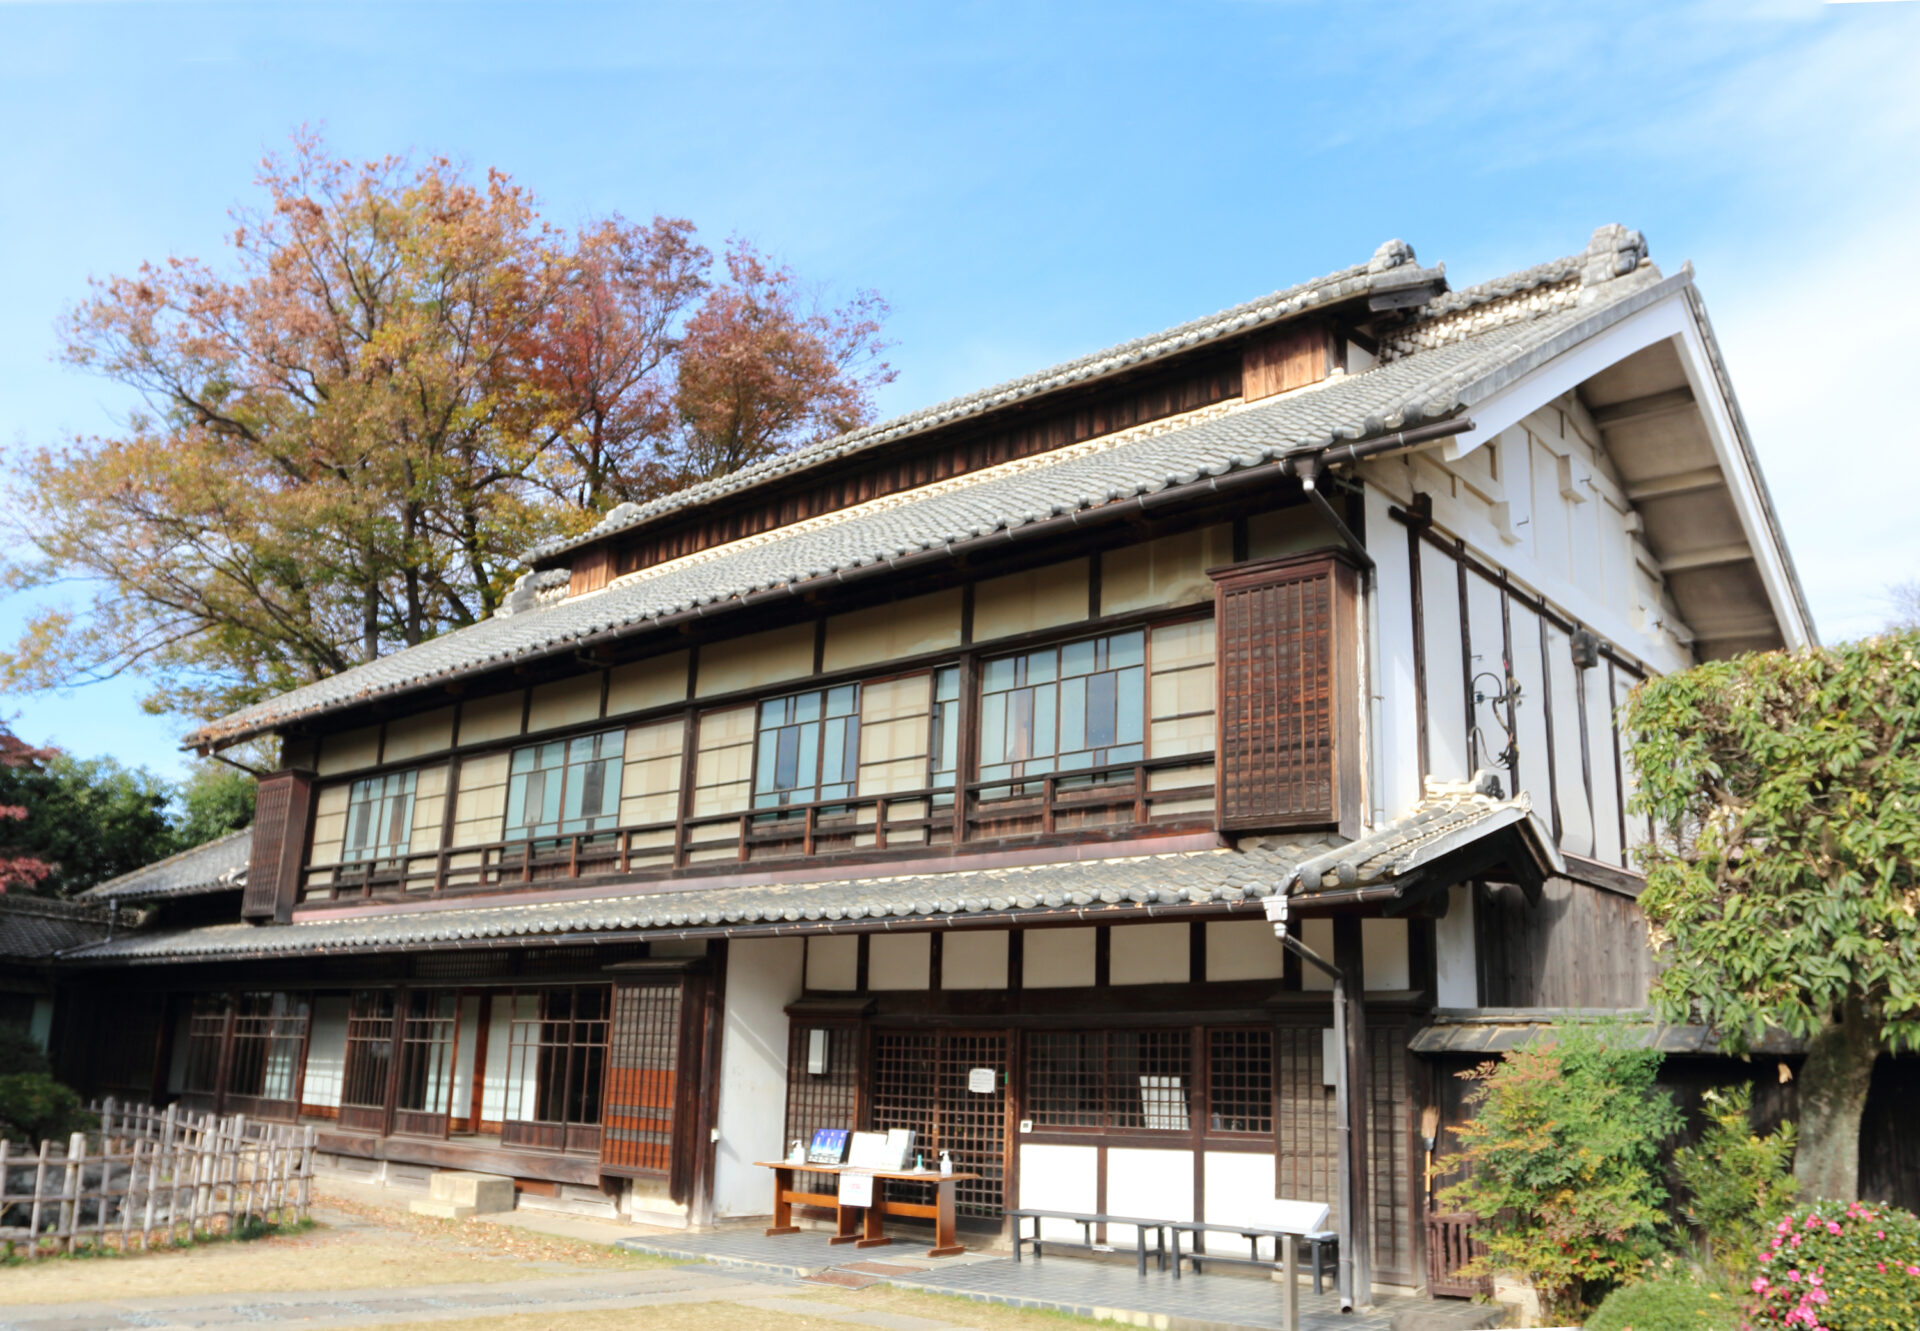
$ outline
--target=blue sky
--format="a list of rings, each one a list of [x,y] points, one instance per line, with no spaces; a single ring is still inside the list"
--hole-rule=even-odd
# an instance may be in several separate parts
[[[502,168],[536,190],[557,222],[609,212],[691,216],[711,242],[737,231],[834,288],[877,287],[893,304],[891,414],[1179,321],[1363,258],[1384,238],[1402,236],[1461,285],[1577,249],[1603,221],[1641,228],[1665,269],[1694,259],[1824,636],[1845,638],[1883,623],[1889,582],[1920,576],[1906,286],[1920,236],[1920,4],[1393,5],[1280,3],[638,4],[0,3],[0,448],[110,428],[129,404],[112,388],[53,363],[55,321],[88,280],[176,252],[217,258],[230,205],[249,198],[255,163],[305,122],[353,157],[415,148]],[[22,735],[173,772],[181,722],[140,713],[137,684],[107,684],[65,695],[0,699]],[[19,602],[0,604],[0,634],[18,628]]]

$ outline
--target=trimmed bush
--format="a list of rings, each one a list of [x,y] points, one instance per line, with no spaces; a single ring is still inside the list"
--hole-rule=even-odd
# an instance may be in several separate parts
[[[1757,1135],[1750,1126],[1752,1087],[1743,1085],[1707,1092],[1705,1107],[1708,1123],[1699,1145],[1678,1150],[1674,1167],[1689,1197],[1684,1213],[1687,1220],[1701,1230],[1711,1265],[1737,1287],[1744,1287],[1755,1273],[1755,1253],[1763,1246],[1770,1226],[1794,1200],[1795,1184],[1791,1172],[1796,1135],[1793,1124],[1783,1124],[1768,1136]]]
[[[1649,1279],[1617,1289],[1608,1295],[1585,1325],[1585,1331],[1736,1331],[1741,1322],[1739,1305],[1722,1292],[1682,1277]]]
[[[1900,1208],[1875,1204],[1826,1202],[1787,1212],[1757,1258],[1760,1272],[1752,1281],[1753,1302],[1747,1314],[1755,1331],[1909,1331],[1920,1326],[1920,1219]]]
[[[41,1073],[0,1074],[0,1137],[32,1146],[43,1140],[63,1141],[72,1132],[84,1130],[92,1124],[91,1115],[85,1114],[79,1094]]]

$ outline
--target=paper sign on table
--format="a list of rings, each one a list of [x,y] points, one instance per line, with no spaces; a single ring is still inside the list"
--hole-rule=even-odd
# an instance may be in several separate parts
[[[874,1179],[871,1174],[843,1170],[838,1176],[838,1187],[837,1200],[842,1206],[869,1207],[873,1204],[873,1189]]]

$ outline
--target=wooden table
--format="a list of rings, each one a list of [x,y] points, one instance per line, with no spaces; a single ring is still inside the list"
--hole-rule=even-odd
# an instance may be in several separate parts
[[[853,1243],[857,1249],[883,1246],[893,1242],[883,1234],[882,1221],[886,1215],[934,1220],[936,1241],[927,1256],[936,1258],[960,1255],[967,1250],[956,1239],[955,1184],[982,1178],[977,1173],[955,1172],[944,1176],[935,1170],[880,1171],[838,1166],[766,1161],[756,1163],[775,1172],[775,1201],[772,1226],[764,1232],[770,1236],[800,1232],[792,1222],[793,1204],[832,1207],[836,1213],[836,1229],[830,1244]],[[842,1173],[870,1174],[876,1181],[872,1206],[862,1207],[841,1204],[836,1195],[798,1191],[793,1184],[795,1173],[812,1173],[836,1176]],[[878,1186],[881,1180],[934,1184],[936,1197],[933,1204],[886,1200]]]

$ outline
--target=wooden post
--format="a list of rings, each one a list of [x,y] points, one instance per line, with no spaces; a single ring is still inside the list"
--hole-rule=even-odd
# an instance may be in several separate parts
[[[39,1245],[45,1193],[45,1183],[50,1143],[43,1139],[40,1144],[36,1166],[32,1205],[30,1219],[29,1258],[39,1255]]]
[[[1284,1253],[1283,1276],[1285,1291],[1282,1326],[1286,1331],[1297,1331],[1299,1298],[1297,1275],[1297,1236],[1290,1233],[1283,1236]]]

